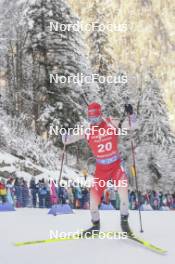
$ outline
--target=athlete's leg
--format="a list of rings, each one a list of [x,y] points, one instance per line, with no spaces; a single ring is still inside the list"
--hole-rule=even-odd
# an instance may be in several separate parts
[[[128,196],[128,187],[118,187],[118,191],[120,200],[120,214],[123,215],[128,215],[128,209],[129,205]]]
[[[120,205],[121,223],[121,227],[123,231],[123,232],[127,232],[128,235],[131,235],[132,233],[128,223],[128,215],[129,217],[128,209],[129,205],[128,196],[128,179],[124,169],[119,161],[116,165],[116,168],[114,169],[113,176],[113,180],[117,182],[118,190],[120,201]]]
[[[124,169],[121,165],[121,161],[117,161],[114,167],[112,175],[112,180],[113,178],[114,183],[118,188],[117,187],[118,191],[120,200],[120,211],[121,215],[128,215],[128,208],[129,204],[128,199],[128,179]]]
[[[98,192],[93,188],[91,188],[90,193],[90,206],[91,218],[92,222],[95,222],[100,220],[100,216],[99,212],[98,207],[100,203],[101,197],[101,191],[100,193]]]
[[[91,227],[87,229],[83,232],[83,236],[88,237],[92,235],[98,234],[100,231],[100,217],[98,207],[100,200],[100,192],[98,191],[93,187],[92,186],[90,193],[90,209],[91,215],[92,227]]]
[[[95,174],[90,192],[90,208],[92,224],[93,224],[92,227],[91,227],[83,232],[83,236],[90,236],[93,234],[98,234],[100,230],[100,218],[99,211],[98,207],[101,199],[102,194],[105,188],[105,184],[104,186],[101,186],[101,181],[104,175],[103,169],[102,171],[100,167],[101,166],[96,166],[96,169]]]
[[[100,220],[99,210],[98,207],[101,201],[102,194],[106,187],[106,182],[109,177],[103,166],[105,165],[100,166],[102,165],[97,164],[96,167],[95,175],[93,180],[92,187],[90,193],[90,210],[91,214],[92,222],[95,222]]]

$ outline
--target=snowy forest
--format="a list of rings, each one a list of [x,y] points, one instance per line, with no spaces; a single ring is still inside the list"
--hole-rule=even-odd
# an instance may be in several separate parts
[[[124,1],[104,0],[90,0],[84,1],[70,0],[0,0],[0,128],[0,177],[6,177],[10,174],[19,175],[37,176],[41,174],[54,175],[58,177],[63,146],[61,136],[49,135],[49,126],[72,127],[87,122],[86,102],[96,101],[101,103],[105,116],[114,116],[120,120],[123,114],[124,105],[127,99],[133,106],[137,121],[137,127],[126,137],[120,139],[120,150],[125,161],[130,180],[130,186],[134,189],[134,182],[131,172],[132,158],[130,140],[134,141],[139,188],[144,191],[150,189],[169,191],[175,191],[175,94],[173,70],[174,57],[173,26],[173,3],[169,1],[133,0],[125,5]],[[64,173],[64,177],[69,177],[69,173],[77,172],[81,176],[84,170],[89,170],[88,160],[93,156],[84,140],[67,146]],[[101,76],[112,76],[120,79],[123,76],[127,76],[127,83],[104,84],[97,81],[93,83],[50,83],[50,74],[58,74],[66,77],[81,74],[86,75],[97,74]],[[50,31],[50,22],[67,25],[80,23],[85,24],[94,22],[96,26],[105,23],[112,23],[123,25],[117,32],[110,32],[97,30],[89,31],[65,31],[61,30],[55,31]]]

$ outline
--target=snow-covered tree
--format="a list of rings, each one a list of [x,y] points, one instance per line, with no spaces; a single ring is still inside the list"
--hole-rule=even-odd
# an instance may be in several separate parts
[[[85,84],[69,82],[62,83],[53,81],[53,83],[50,82],[50,76],[57,78],[56,75],[65,77],[74,76],[80,74],[88,74],[89,69],[80,32],[71,30],[62,30],[62,25],[75,24],[79,21],[73,14],[65,0],[55,1],[57,0],[37,0],[36,3],[31,6],[28,12],[29,18],[28,22],[29,28],[28,32],[29,36],[28,48],[28,52],[32,57],[34,68],[33,77],[34,75],[33,89],[35,96],[38,102],[38,106],[35,114],[41,130],[46,129],[49,125],[72,126],[79,120],[79,115],[81,112],[81,100],[80,95],[83,91]],[[57,29],[50,30],[50,23],[54,24]]]
[[[99,3],[98,1],[94,1],[92,8],[90,8],[89,14],[92,20],[93,25],[93,29],[90,33],[87,39],[89,44],[89,56],[93,73],[97,74],[100,76],[108,76],[108,75],[113,73],[113,64],[114,62],[112,54],[113,50],[112,47],[109,42],[108,37],[108,32],[104,29],[105,17],[105,10],[104,6]],[[97,81],[99,88],[99,96],[102,100],[107,91],[107,83],[101,83]]]
[[[24,49],[27,37],[25,27],[25,11],[27,7],[27,1],[11,1],[7,0],[2,3],[1,10],[1,22],[0,29],[2,32],[1,36],[2,48],[0,52],[2,52],[3,62],[3,69],[7,81],[6,94],[4,106],[10,115],[15,116],[19,116],[22,112],[26,112],[25,104],[22,98],[25,97],[25,89],[28,90],[28,84],[25,79],[24,67],[25,61]]]
[[[157,82],[154,79],[151,73],[148,73],[145,77],[145,85],[143,89],[139,104],[140,105],[138,119],[139,117],[139,127],[135,136],[135,140],[137,145],[136,149],[136,153],[137,160],[139,181],[142,188],[159,188],[166,189],[172,182],[172,187],[175,182],[175,175],[174,171],[173,164],[174,159],[172,149],[175,144],[175,138],[171,131],[169,122],[167,114],[167,109]]]
[[[170,125],[167,113],[167,108],[162,96],[161,91],[156,80],[154,80],[150,72],[146,77],[146,81],[144,89],[142,93],[142,97],[140,98],[139,123],[140,123],[139,128],[139,135],[138,133],[139,142],[146,142],[161,146],[167,148],[173,144],[175,144],[175,138],[171,132]]]

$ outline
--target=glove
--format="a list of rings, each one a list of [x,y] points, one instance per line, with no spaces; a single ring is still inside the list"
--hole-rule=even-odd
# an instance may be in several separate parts
[[[121,120],[118,125],[118,128],[121,129],[122,127],[123,120]]]
[[[125,104],[125,112],[128,114],[132,115],[133,113],[133,108],[131,104]]]

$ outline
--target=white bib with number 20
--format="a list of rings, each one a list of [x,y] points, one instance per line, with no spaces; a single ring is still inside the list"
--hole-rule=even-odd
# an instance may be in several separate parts
[[[105,143],[107,144],[99,144],[98,147],[98,153],[103,153],[107,151],[110,151],[112,148],[112,143],[110,142]]]

